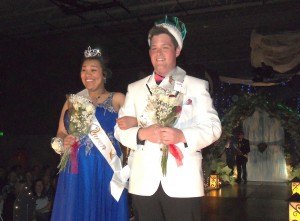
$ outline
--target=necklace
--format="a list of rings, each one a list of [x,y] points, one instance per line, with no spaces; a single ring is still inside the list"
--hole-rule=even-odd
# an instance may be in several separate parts
[[[100,96],[99,94],[96,98],[91,98],[92,103],[95,105],[99,104],[98,103],[98,101],[102,96],[102,94],[103,96],[106,92],[105,88],[104,90],[101,94],[100,92]]]

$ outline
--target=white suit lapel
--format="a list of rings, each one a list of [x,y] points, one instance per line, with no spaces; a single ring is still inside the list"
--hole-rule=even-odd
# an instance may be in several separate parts
[[[177,91],[182,93],[185,94],[185,89],[184,91],[183,85],[184,79],[186,75],[186,73],[184,70],[177,66],[174,70],[169,73],[159,85],[159,87],[172,91]]]

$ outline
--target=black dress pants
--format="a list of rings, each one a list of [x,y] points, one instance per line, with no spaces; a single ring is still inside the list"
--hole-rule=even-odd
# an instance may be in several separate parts
[[[132,198],[133,202],[135,217],[136,221],[201,221],[201,197],[187,198],[179,198],[169,197],[164,191],[161,184],[158,189],[153,196],[141,196],[132,194]]]
[[[247,167],[246,169],[247,160],[237,160],[236,164],[237,168],[237,180],[240,181],[241,181],[241,178],[243,178],[243,181],[246,182],[247,180]]]

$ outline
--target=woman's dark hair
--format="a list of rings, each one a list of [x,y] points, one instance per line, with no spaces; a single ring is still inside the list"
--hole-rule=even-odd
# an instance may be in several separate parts
[[[42,198],[46,196],[45,188],[43,183],[42,179],[37,179],[34,183],[33,189],[34,195],[38,197],[35,189],[36,188],[36,184],[39,182],[41,182],[43,185],[43,189],[40,197]]]
[[[170,36],[171,40],[175,47],[175,48],[179,48],[177,47],[179,46],[177,41],[173,35],[165,28],[163,27],[153,26],[155,27],[151,28],[148,34],[150,40],[150,44],[153,37],[154,36],[156,36],[162,34],[166,34]]]

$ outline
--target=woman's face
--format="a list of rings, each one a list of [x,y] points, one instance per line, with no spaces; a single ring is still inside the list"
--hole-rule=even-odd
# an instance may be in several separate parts
[[[8,178],[10,183],[16,183],[17,181],[17,174],[14,172],[12,172],[10,173]]]
[[[43,182],[46,186],[47,185],[50,183],[50,177],[48,175],[44,175],[43,178]]]
[[[38,194],[42,193],[43,189],[43,185],[42,181],[37,181],[35,185],[35,192]]]
[[[92,91],[93,92],[98,90],[104,88],[104,81],[103,70],[101,65],[99,61],[95,59],[88,59],[83,62],[81,70],[81,79],[83,84],[88,91]]]
[[[32,182],[33,181],[33,177],[31,173],[29,172],[27,172],[26,175],[26,181],[28,182]]]

